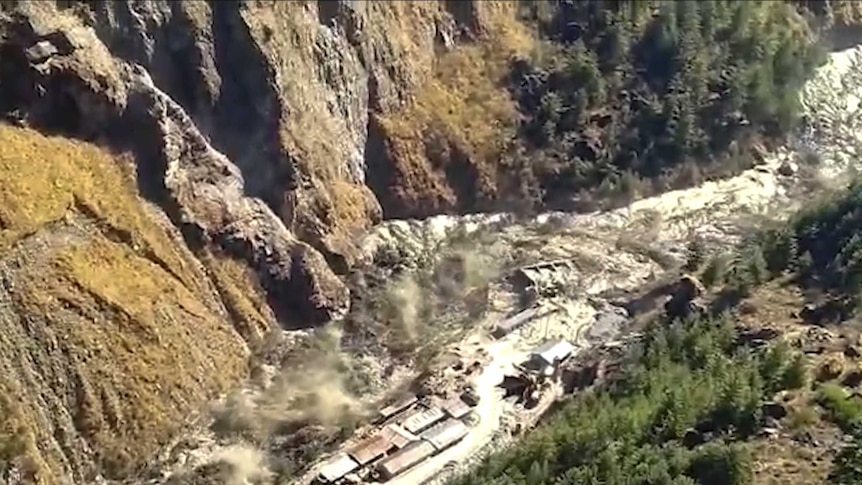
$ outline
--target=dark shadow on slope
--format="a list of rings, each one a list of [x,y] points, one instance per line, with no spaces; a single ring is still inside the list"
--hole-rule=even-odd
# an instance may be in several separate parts
[[[245,181],[245,190],[248,195],[261,198],[273,209],[278,210],[284,189],[294,185],[292,169],[293,161],[282,152],[279,134],[281,111],[279,97],[273,86],[275,75],[252,35],[241,14],[242,2],[230,0],[211,2],[213,15],[212,22],[213,41],[217,66],[221,77],[221,87],[218,100],[214,108],[216,125],[212,143],[235,163],[243,174]]]
[[[366,144],[364,149],[366,164],[366,183],[382,206],[383,220],[410,217],[403,206],[394,195],[393,191],[397,183],[397,169],[388,154],[387,143],[380,121],[373,115],[369,115]],[[369,81],[370,88],[375,86],[373,82]],[[374,93],[371,88],[368,93]],[[376,99],[372,94],[371,99]]]

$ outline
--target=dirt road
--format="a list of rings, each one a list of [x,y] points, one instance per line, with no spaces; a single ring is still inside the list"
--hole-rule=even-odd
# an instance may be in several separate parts
[[[518,331],[498,340],[488,337],[486,329],[479,329],[459,347],[468,351],[483,348],[488,354],[491,362],[471,381],[481,399],[473,412],[479,422],[470,429],[470,433],[458,443],[386,483],[390,485],[411,485],[441,482],[445,477],[440,473],[446,469],[451,473],[463,470],[468,461],[474,461],[491,443],[496,437],[506,439],[514,421],[505,419],[515,412],[515,405],[503,400],[503,390],[497,386],[502,382],[505,375],[515,373],[514,365],[525,361],[536,344],[545,340],[544,330],[565,328],[576,337],[570,340],[576,344],[584,344],[581,330],[592,322],[592,318],[585,318],[570,301],[561,301],[545,304],[551,308],[558,308],[557,312],[531,322]],[[537,416],[552,403],[560,392],[556,387],[544,393],[540,401],[530,413]]]

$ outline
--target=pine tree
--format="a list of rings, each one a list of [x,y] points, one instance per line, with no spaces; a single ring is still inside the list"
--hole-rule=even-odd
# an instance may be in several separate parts
[[[726,256],[720,255],[713,258],[704,270],[701,276],[702,283],[708,288],[723,284],[726,280],[728,267]]]
[[[684,268],[687,271],[693,273],[699,271],[705,260],[705,248],[702,240],[698,237],[694,236],[689,241],[687,247],[687,259]]]
[[[758,244],[752,244],[747,250],[747,271],[753,285],[759,285],[767,281],[769,277],[768,265],[762,250]]]
[[[808,380],[808,367],[805,355],[801,353],[796,353],[791,360],[790,363],[784,371],[782,378],[782,384],[785,389],[796,389],[806,387]]]

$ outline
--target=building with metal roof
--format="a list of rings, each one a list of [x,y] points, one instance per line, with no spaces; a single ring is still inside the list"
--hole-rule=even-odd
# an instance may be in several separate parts
[[[417,434],[445,418],[446,416],[443,410],[435,406],[425,408],[419,408],[409,415],[400,423],[402,427],[410,433]]]
[[[446,414],[455,419],[459,419],[465,416],[471,412],[470,406],[459,396],[455,396],[440,403],[440,406]]]
[[[393,423],[387,425],[380,430],[379,434],[389,441],[392,447],[399,449],[403,448],[411,442],[417,440],[418,437],[409,432],[399,425]]]
[[[348,450],[347,454],[357,462],[361,466],[368,464],[385,455],[394,446],[387,437],[379,433],[361,442]]]
[[[463,422],[457,419],[450,419],[434,426],[422,433],[421,438],[427,441],[433,445],[438,452],[445,449],[459,441],[467,435],[469,430]]]
[[[405,410],[417,402],[418,400],[417,396],[411,394],[402,398],[390,405],[385,407],[379,411],[379,420],[385,420]]]
[[[412,443],[405,448],[397,452],[383,460],[377,465],[377,470],[382,480],[388,480],[404,472],[419,463],[427,459],[436,453],[435,447],[427,441],[421,440]]]
[[[326,484],[330,484],[335,483],[346,475],[359,468],[359,464],[351,458],[346,453],[340,453],[326,462],[320,469],[317,480],[321,483]]]
[[[531,354],[531,360],[544,366],[552,366],[557,360],[564,361],[570,357],[576,348],[566,340],[552,340],[536,348]]]

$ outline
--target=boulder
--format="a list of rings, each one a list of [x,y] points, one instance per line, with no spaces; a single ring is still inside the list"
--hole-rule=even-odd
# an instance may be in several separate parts
[[[843,360],[835,356],[829,356],[819,365],[816,375],[816,379],[820,382],[832,380],[838,378],[844,371],[844,364]]]
[[[705,308],[701,303],[696,300],[705,294],[705,288],[695,276],[689,275],[683,275],[672,290],[671,297],[665,305],[665,310],[669,318],[683,318],[691,314],[705,312]]]
[[[850,371],[846,374],[842,380],[842,385],[849,388],[854,388],[862,384],[862,370],[857,368]]]
[[[794,175],[798,172],[798,168],[797,164],[791,161],[787,160],[783,162],[778,168],[777,173],[782,176],[789,177]]]
[[[780,420],[787,416],[788,412],[786,408],[782,403],[774,402],[766,402],[761,407],[762,414],[767,417]]]

